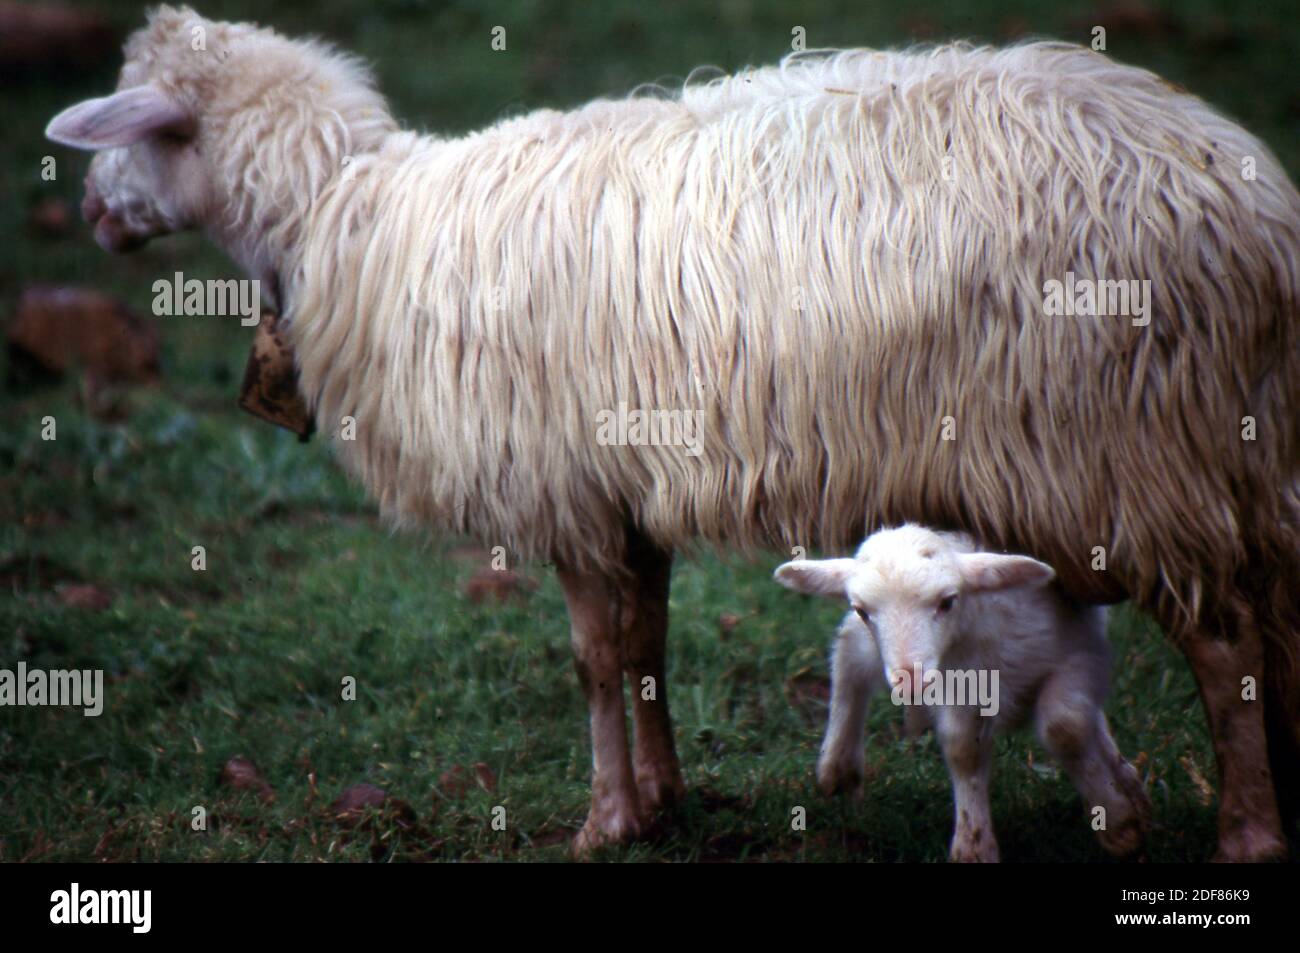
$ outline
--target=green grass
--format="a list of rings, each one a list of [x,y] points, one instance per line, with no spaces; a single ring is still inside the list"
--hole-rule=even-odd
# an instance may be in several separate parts
[[[472,605],[462,586],[484,562],[458,542],[392,534],[332,464],[326,440],[305,445],[240,413],[233,404],[250,334],[223,321],[164,319],[165,386],[132,392],[123,423],[96,423],[83,412],[76,382],[0,394],[0,667],[103,668],[108,700],[100,718],[55,708],[0,709],[0,859],[63,860],[560,859],[585,813],[590,770],[585,707],[571,670],[563,598],[545,567],[526,568],[542,586],[524,601]],[[690,798],[645,841],[606,852],[611,859],[942,860],[952,810],[946,774],[933,740],[903,740],[897,711],[883,698],[872,708],[867,795],[856,804],[817,795],[811,774],[824,722],[825,654],[839,609],[779,590],[769,579],[778,556],[753,563],[699,553],[675,566],[669,688]],[[634,0],[546,9],[540,3],[313,2],[200,4],[207,15],[263,17],[290,33],[319,32],[374,60],[398,114],[413,125],[460,131],[534,106],[565,106],[714,63],[724,68],[777,59],[800,24],[813,45],[895,45],[923,33],[1000,40],[1018,16],[1030,33],[1087,40],[1088,4],[910,2],[905,12],[857,1],[797,4],[710,0],[650,5]],[[0,158],[1,312],[31,283],[73,283],[108,289],[148,314],[153,279],[173,272],[233,276],[234,268],[194,235],[163,240],[126,259],[101,254],[81,226],[63,240],[34,240],[23,226],[30,205],[51,194],[76,202],[86,159],[46,144],[40,130],[57,108],[108,88],[112,74],[7,81]],[[1124,607],[1114,614],[1115,688],[1108,710],[1121,749],[1139,761],[1156,805],[1151,860],[1200,861],[1214,850],[1214,811],[1198,778],[1215,772],[1191,676],[1149,621]],[[1110,31],[1110,53],[1154,68],[1232,113],[1273,145],[1294,175],[1300,163],[1293,75],[1300,29],[1286,3],[1196,2],[1160,5],[1177,16],[1173,32]],[[1026,735],[999,740],[993,805],[1006,860],[1102,860],[1076,794]],[[368,780],[410,806],[350,827],[331,820],[326,806],[347,787]],[[236,754],[251,758],[276,794],[272,803],[217,783],[223,765]],[[484,762],[498,778],[495,791],[442,783],[446,771]],[[113,598],[106,611],[65,606],[64,586],[91,582]],[[93,3],[126,28],[142,21],[138,5]],[[508,53],[489,51],[488,31],[506,25]],[[58,157],[57,181],[39,179],[41,156]],[[58,441],[39,439],[44,415],[58,419]],[[207,572],[190,569],[192,545],[207,548]],[[206,833],[189,828],[194,805],[210,814]],[[791,830],[793,807],[807,808],[807,831]],[[341,701],[341,680],[357,679],[357,700]],[[491,829],[493,807],[505,807],[507,830]],[[742,617],[723,639],[719,616]]]

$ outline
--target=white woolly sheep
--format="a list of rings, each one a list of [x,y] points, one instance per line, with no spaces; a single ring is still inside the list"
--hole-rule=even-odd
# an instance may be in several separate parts
[[[1105,850],[1123,857],[1140,849],[1150,805],[1136,772],[1115,747],[1102,710],[1110,673],[1104,607],[1076,605],[1046,585],[1055,577],[1052,568],[1029,557],[979,551],[968,535],[936,532],[911,524],[870,535],[852,559],[796,560],[778,567],[774,577],[790,589],[848,601],[851,606],[839,629],[833,654],[830,720],[818,764],[818,781],[827,793],[860,787],[864,772],[863,740],[867,703],[873,693],[888,688],[896,704],[907,705],[909,729],[934,728],[953,783],[956,823],[949,856],[955,861],[998,861],[999,855],[989,808],[993,734],[1032,720],[1044,745],[1067,771],[1090,811],[1103,808],[1098,836]]]
[[[696,539],[738,547],[848,547],[876,526],[912,521],[956,530],[1051,563],[1072,597],[1099,602],[1135,598],[1182,648],[1199,682],[1221,772],[1219,852],[1226,859],[1262,859],[1286,852],[1276,796],[1300,792],[1300,514],[1285,498],[1300,472],[1300,196],[1265,145],[1182,89],[1080,47],[1037,42],[1000,50],[953,44],[919,51],[814,53],[683,89],[675,98],[636,97],[520,116],[456,139],[401,132],[361,64],[323,45],[163,6],[128,43],[118,93],[65,110],[46,131],[58,142],[94,151],[83,208],[104,247],[123,250],[164,232],[200,227],[257,279],[283,314],[305,397],[326,436],[354,417],[357,439],[337,442],[342,461],[396,520],[469,534],[520,557],[554,561],[565,593],[593,730],[593,802],[577,848],[636,835],[651,812],[683,792],[663,675],[672,553]],[[1142,319],[1047,315],[1048,288],[1070,279],[1150,281]],[[597,440],[601,417],[618,407],[692,413],[693,444]],[[628,743],[622,680],[657,682],[653,700],[634,693],[634,745]],[[1243,679],[1259,684],[1262,704],[1242,702]]]

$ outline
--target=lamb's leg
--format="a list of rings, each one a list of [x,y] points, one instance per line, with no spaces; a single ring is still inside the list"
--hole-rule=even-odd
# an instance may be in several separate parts
[[[668,625],[668,603],[672,555],[637,537],[629,540],[627,565],[635,576],[635,583],[626,586],[622,602],[624,635],[626,650],[625,669],[633,694],[634,740],[633,770],[644,818],[680,799],[686,791],[677,755],[668,704],[665,665],[665,650]]]
[[[1197,680],[1218,764],[1220,784],[1217,860],[1247,862],[1280,859],[1286,854],[1271,772],[1264,723],[1264,703],[1242,697],[1247,676],[1258,688],[1265,680],[1263,642],[1246,609],[1237,613],[1238,623],[1231,639],[1198,629],[1185,638],[1181,646]]]
[[[640,834],[640,811],[627,740],[623,691],[624,650],[618,587],[603,574],[570,571],[561,565],[556,567],[569,612],[576,669],[589,705],[593,759],[592,801],[589,815],[572,848],[580,856],[601,845],[631,839]]]
[[[871,693],[883,684],[882,664],[875,641],[855,617],[845,621],[838,632],[831,667],[832,681],[829,720],[817,767],[817,778],[822,791],[829,795],[844,792],[860,792],[864,774],[864,735],[867,706]]]
[[[1104,848],[1117,856],[1132,856],[1142,849],[1150,822],[1151,802],[1137,770],[1124,758],[1114,741],[1103,713],[1098,709],[1095,742],[1097,746],[1097,759],[1108,768],[1111,788],[1122,793],[1124,799],[1119,803],[1128,805],[1132,812],[1132,820],[1127,822],[1122,814],[1120,829],[1100,833],[1099,838]]]
[[[975,709],[961,708],[936,708],[936,730],[953,785],[956,821],[950,849],[950,859],[954,862],[999,862],[999,852],[994,833],[989,798],[989,789],[993,757],[993,735],[991,719],[981,718]]]
[[[1150,803],[1137,772],[1120,754],[1110,733],[1098,701],[1089,690],[1088,660],[1069,661],[1044,684],[1037,701],[1036,719],[1039,736],[1045,746],[1066,771],[1080,794],[1091,819],[1095,808],[1103,808],[1103,827],[1097,831],[1102,847],[1112,854],[1123,857],[1137,853],[1142,847],[1150,815]]]

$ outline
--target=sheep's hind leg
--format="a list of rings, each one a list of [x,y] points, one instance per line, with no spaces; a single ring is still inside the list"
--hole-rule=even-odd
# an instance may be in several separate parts
[[[1259,560],[1255,576],[1267,581],[1253,602],[1264,642],[1266,676],[1262,687],[1267,741],[1277,801],[1285,832],[1300,839],[1300,724],[1300,546],[1292,535],[1287,548],[1279,547],[1267,558]]]
[[[675,803],[685,795],[685,786],[676,751],[667,695],[665,655],[668,624],[668,606],[672,553],[659,548],[633,533],[629,538],[626,563],[634,578],[625,588],[622,598],[624,643],[626,647],[625,670],[632,691],[634,728],[633,771],[645,822],[650,822],[654,813]]]
[[[1215,860],[1245,862],[1282,859],[1287,854],[1274,789],[1264,722],[1264,704],[1244,696],[1248,677],[1258,686],[1266,672],[1263,641],[1246,604],[1236,606],[1234,632],[1192,631],[1180,645],[1198,682],[1219,769],[1220,787],[1218,818],[1219,845]]]
[[[625,655],[618,588],[605,574],[576,572],[559,565],[557,571],[570,616],[572,644],[577,672],[589,705],[593,760],[592,802],[588,818],[573,843],[574,852],[581,856],[602,845],[630,840],[641,833],[641,814],[628,745],[623,690]]]
[[[1291,836],[1300,838],[1300,722],[1300,660],[1277,641],[1270,641],[1265,647],[1267,677],[1264,692],[1266,734],[1277,802],[1285,829]],[[1300,638],[1300,628],[1294,630],[1296,638]]]

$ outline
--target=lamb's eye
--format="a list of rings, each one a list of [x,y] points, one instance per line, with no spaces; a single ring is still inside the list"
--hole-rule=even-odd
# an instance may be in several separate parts
[[[855,610],[860,619],[865,623],[870,623],[870,614],[866,609],[859,607],[855,607]]]
[[[957,598],[956,595],[949,595],[941,600],[938,604],[937,611],[942,614],[950,611],[953,607]]]

